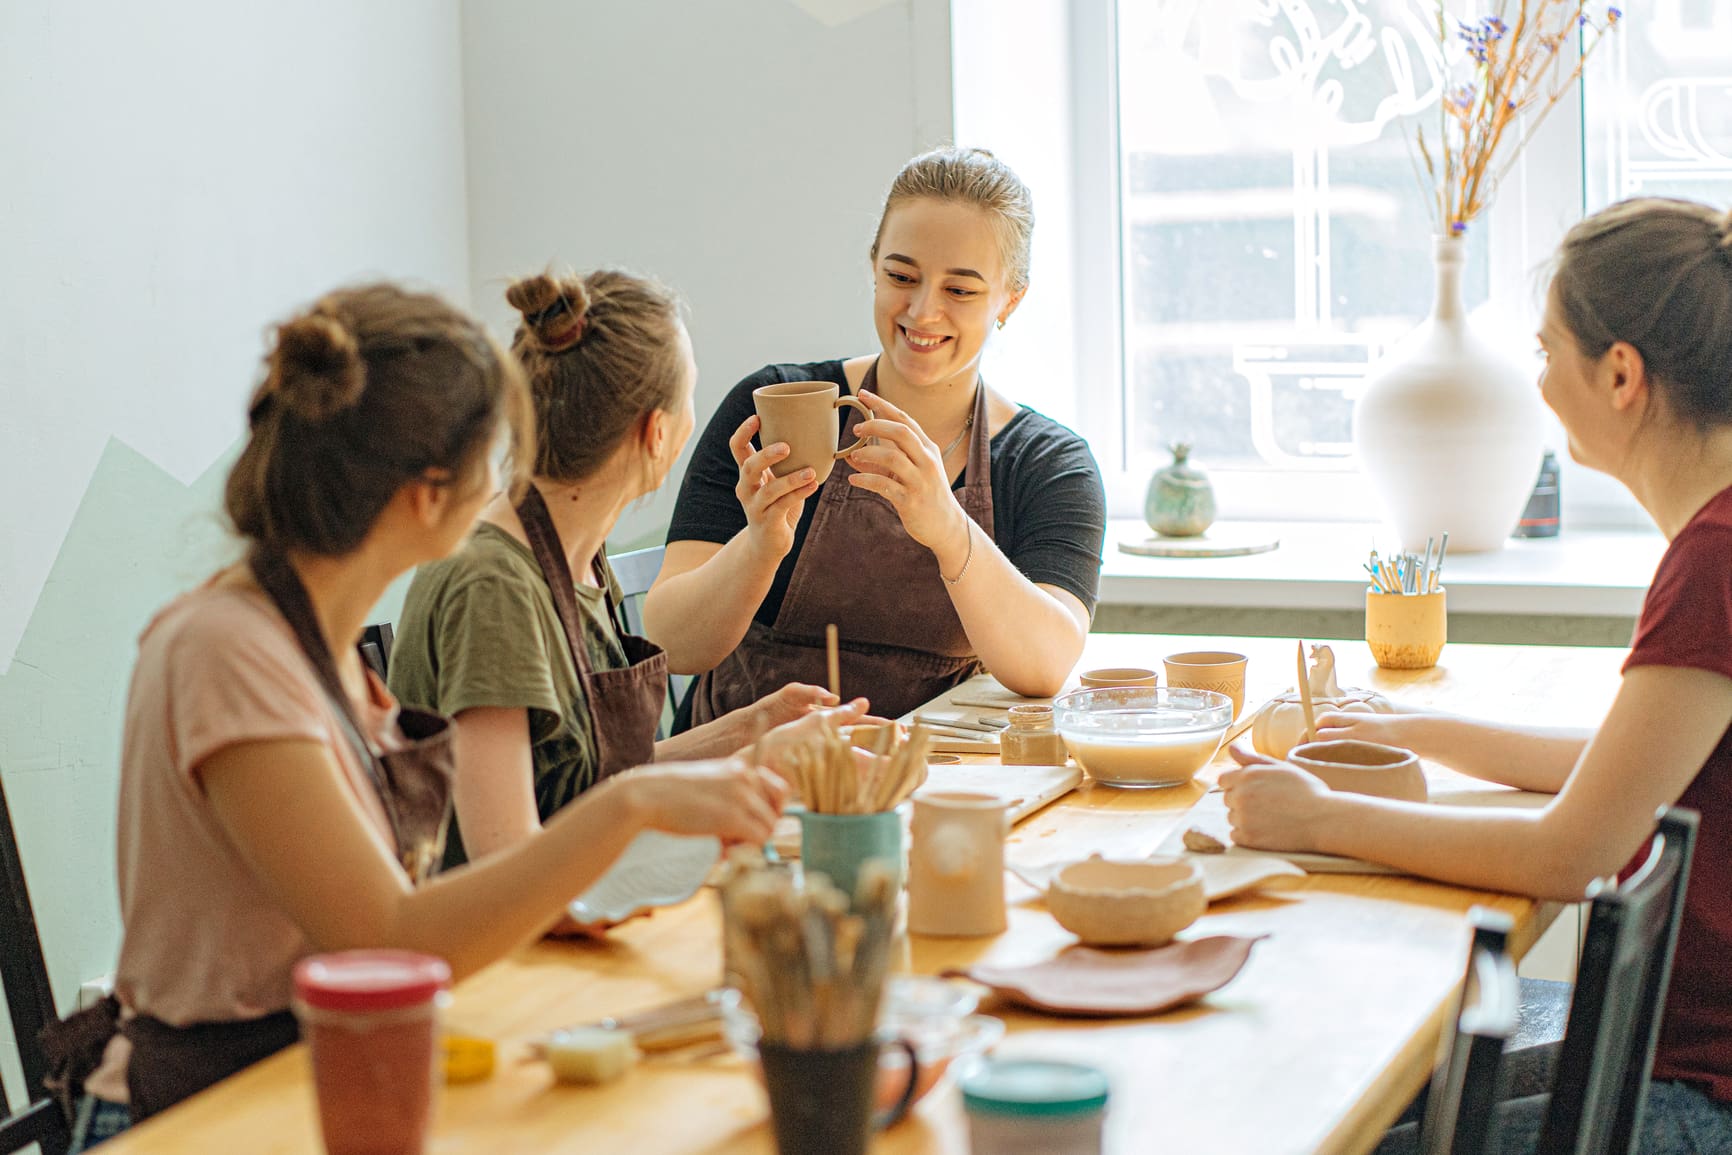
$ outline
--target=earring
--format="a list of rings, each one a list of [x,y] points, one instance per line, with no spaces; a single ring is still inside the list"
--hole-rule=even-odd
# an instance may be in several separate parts
[[[999,330],[1003,330],[1005,326],[1005,319],[1001,318],[997,320],[996,327]]]

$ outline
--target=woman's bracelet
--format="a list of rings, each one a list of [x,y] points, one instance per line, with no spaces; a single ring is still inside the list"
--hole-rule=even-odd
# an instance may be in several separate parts
[[[940,575],[948,585],[953,586],[959,584],[966,574],[972,559],[973,545],[973,519],[965,513],[965,531],[968,537],[968,547],[963,566],[954,579],[947,577],[940,570]]]

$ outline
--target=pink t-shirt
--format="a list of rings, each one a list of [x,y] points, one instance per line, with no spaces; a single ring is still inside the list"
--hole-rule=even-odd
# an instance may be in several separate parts
[[[115,989],[125,1007],[175,1025],[256,1018],[290,1006],[292,965],[312,950],[308,941],[220,827],[203,790],[198,768],[213,754],[237,743],[309,739],[329,748],[365,822],[396,860],[394,842],[381,802],[284,618],[263,594],[250,588],[209,585],[166,606],[145,630],[129,693],[123,743],[118,814],[118,875],[124,931]],[[395,747],[396,703],[369,672],[373,698],[358,715],[377,746]],[[319,849],[311,835],[306,843],[310,869]],[[247,772],[270,773],[264,765]]]

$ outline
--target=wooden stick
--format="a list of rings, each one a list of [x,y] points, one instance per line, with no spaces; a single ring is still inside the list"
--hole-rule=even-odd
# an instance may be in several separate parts
[[[828,624],[826,628],[826,637],[828,688],[831,694],[840,701],[839,658],[839,643],[838,630],[836,624]]]
[[[1298,643],[1297,663],[1298,685],[1306,728],[1306,739],[1307,743],[1316,741],[1315,717],[1307,664],[1305,656],[1305,644],[1301,639]]]

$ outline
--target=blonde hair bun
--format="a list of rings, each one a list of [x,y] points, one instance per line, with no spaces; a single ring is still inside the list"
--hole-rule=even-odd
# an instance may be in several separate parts
[[[291,320],[278,327],[265,390],[276,395],[288,411],[309,422],[324,422],[359,403],[366,384],[366,369],[356,338],[339,320],[316,311]]]
[[[525,329],[536,343],[546,352],[559,352],[574,346],[582,339],[587,324],[590,296],[582,281],[574,277],[556,278],[547,272],[517,279],[506,290],[506,299],[522,316]]]

